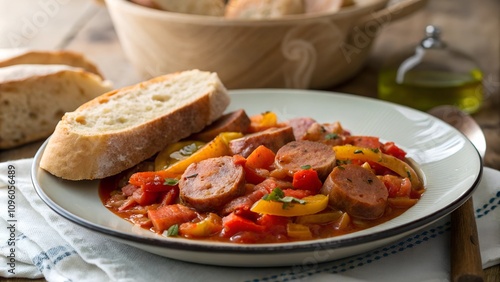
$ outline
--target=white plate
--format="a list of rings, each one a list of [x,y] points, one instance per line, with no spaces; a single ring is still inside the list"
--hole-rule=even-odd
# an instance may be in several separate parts
[[[276,112],[282,120],[300,116],[309,116],[321,122],[331,122],[338,121],[353,134],[379,136],[382,140],[393,141],[405,150],[415,164],[427,190],[418,203],[400,216],[378,226],[357,232],[332,238],[294,243],[240,245],[242,244],[221,243],[162,237],[151,232],[135,226],[114,214],[104,207],[98,197],[98,181],[66,181],[55,177],[39,168],[39,161],[45,147],[45,143],[36,155],[32,170],[32,179],[36,190],[44,202],[60,215],[75,223],[119,241],[162,256],[192,262],[217,265],[254,267],[263,266],[281,266],[305,263],[317,263],[337,259],[367,251],[390,243],[414,232],[450,213],[470,197],[482,174],[482,161],[474,146],[457,130],[432,116],[412,109],[368,98],[328,92],[299,90],[260,89],[231,91],[232,102],[227,111],[243,108],[251,115],[270,110]]]

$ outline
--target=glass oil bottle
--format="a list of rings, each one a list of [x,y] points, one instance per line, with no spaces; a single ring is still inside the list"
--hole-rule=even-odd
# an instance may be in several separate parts
[[[475,113],[480,107],[483,100],[482,72],[475,62],[467,55],[447,46],[440,38],[441,33],[439,29],[431,25],[426,27],[426,37],[413,50],[395,56],[384,66],[379,74],[378,85],[378,98],[408,106],[424,111],[440,105],[454,105],[468,113]]]

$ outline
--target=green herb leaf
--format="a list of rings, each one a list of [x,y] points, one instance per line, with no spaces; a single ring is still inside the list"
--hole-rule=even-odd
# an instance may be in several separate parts
[[[359,150],[356,150],[352,153],[357,154],[364,154],[363,151],[358,149]]]
[[[166,180],[165,178],[164,185],[173,186],[177,185],[179,181],[180,180],[178,180],[174,178],[167,178]]]
[[[173,224],[175,225],[170,226],[166,232],[166,236],[168,237],[177,236],[179,231],[179,227],[178,224]],[[164,234],[165,236],[165,231]]]
[[[282,202],[283,204],[282,208],[285,209],[289,208],[293,203],[304,204],[306,203],[306,201],[301,199],[295,198],[296,197],[285,196],[284,192],[279,188],[275,188],[270,194],[266,194],[262,199],[268,201],[273,201]]]
[[[197,173],[194,174],[186,176],[186,178],[193,178],[197,176],[199,174]]]
[[[379,153],[380,152],[379,148],[375,148],[371,149],[374,153]]]
[[[326,133],[325,139],[328,140],[334,140],[339,138],[338,134],[334,133],[328,133],[327,135]]]
[[[311,168],[311,165],[304,165],[300,167],[302,168],[300,169],[307,170]]]

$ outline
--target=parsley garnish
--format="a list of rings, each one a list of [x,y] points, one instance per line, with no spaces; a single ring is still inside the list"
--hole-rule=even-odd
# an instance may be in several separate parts
[[[166,235],[167,237],[176,236],[178,235],[179,228],[178,224],[173,224],[175,225],[170,226],[166,232]],[[164,234],[165,236],[165,231]]]
[[[282,208],[286,209],[291,206],[290,205],[294,203],[304,204],[307,202],[306,201],[294,197],[286,196],[285,195],[281,188],[276,188],[269,194],[264,195],[262,199],[268,201],[273,201],[282,202],[283,204]]]
[[[359,150],[356,150],[352,153],[357,154],[364,154],[363,151],[358,149]]]
[[[178,183],[180,181],[174,178],[166,178],[164,182],[164,185],[173,186],[177,185]]]
[[[339,138],[338,134],[334,133],[328,133],[327,135],[326,133],[325,139],[328,140],[332,140],[332,139],[334,140]]]
[[[380,152],[379,148],[375,148],[371,149],[374,153],[379,153]]]
[[[307,170],[311,168],[311,165],[304,165],[300,167],[302,168],[300,169]]]

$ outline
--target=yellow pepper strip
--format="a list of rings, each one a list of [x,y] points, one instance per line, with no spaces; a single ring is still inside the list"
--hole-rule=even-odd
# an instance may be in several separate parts
[[[193,237],[207,237],[217,233],[222,230],[222,221],[221,217],[214,213],[209,213],[206,218],[196,223],[189,222],[181,224],[179,228],[179,233],[184,236]]]
[[[166,169],[174,163],[187,158],[207,143],[199,141],[180,141],[182,142],[177,142],[169,145],[159,153],[155,159],[155,170],[157,171]]]
[[[421,190],[423,187],[421,182],[418,176],[410,165],[403,161],[390,155],[384,154],[379,150],[375,150],[370,148],[366,148],[348,145],[344,145],[340,146],[335,146],[333,147],[336,154],[336,158],[339,160],[355,159],[363,161],[370,161],[374,162],[391,170],[398,174],[402,177],[408,177],[412,185],[412,189],[416,191]]]
[[[350,224],[351,220],[349,215],[347,214],[349,213],[344,212],[342,216],[340,218],[337,225],[337,230],[343,230],[347,229]]]
[[[287,233],[288,237],[292,238],[301,239],[310,239],[312,238],[312,234],[308,226],[302,224],[288,223],[287,226]]]
[[[171,165],[164,170],[166,175],[171,175],[180,176],[186,169],[190,164],[198,162],[210,158],[218,157],[230,154],[229,145],[228,145],[230,140],[239,138],[243,137],[243,134],[238,132],[223,132],[218,135],[211,141],[199,149],[190,156],[182,160],[176,162]]]
[[[322,224],[335,221],[339,219],[343,214],[343,212],[341,211],[329,211],[331,212],[319,213],[308,215],[300,216],[295,219],[295,223],[300,224]]]
[[[301,199],[305,201],[305,204],[295,203],[285,203],[278,201],[261,199],[255,203],[251,208],[251,211],[262,214],[267,214],[288,217],[299,216],[313,214],[317,213],[323,210],[327,207],[328,201],[328,196],[320,194],[316,194],[318,195],[308,196]]]
[[[395,198],[388,198],[388,204],[393,207],[398,208],[407,208],[411,207],[417,203],[418,199],[414,199],[406,197],[397,197]]]

